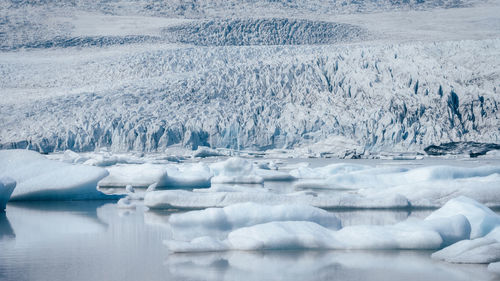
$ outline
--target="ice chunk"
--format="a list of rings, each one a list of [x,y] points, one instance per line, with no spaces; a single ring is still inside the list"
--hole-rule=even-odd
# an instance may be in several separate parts
[[[108,177],[99,182],[99,186],[104,187],[121,187],[129,185],[136,187],[147,187],[156,182],[158,188],[201,188],[210,186],[211,172],[207,165],[200,163],[195,164],[169,165],[152,164],[147,163],[145,164],[138,164],[118,165],[107,168],[110,173]]]
[[[312,214],[318,212],[314,209],[301,215],[294,210],[291,217],[283,216],[286,209],[277,206],[258,209],[255,204],[230,206],[222,209],[209,209],[202,211],[188,213],[171,219],[171,223],[174,228],[177,223],[180,227],[195,226],[200,226],[204,229],[231,229],[239,226],[243,226],[228,233],[226,238],[212,235],[207,230],[189,242],[174,240],[165,241],[171,251],[178,252],[205,251],[287,249],[439,249],[444,246],[452,244],[448,249],[462,242],[454,242],[469,238],[471,229],[468,219],[463,214],[457,214],[444,217],[420,219],[411,219],[392,225],[362,225],[348,226],[338,230],[321,226]],[[479,259],[494,258],[497,254],[487,252],[482,248],[473,247],[475,257]],[[494,246],[500,236],[500,227],[486,236]],[[261,217],[267,213],[267,218]],[[241,208],[247,211],[242,213]]]
[[[364,195],[370,196],[376,195],[380,197],[387,196],[394,194],[400,194],[408,198],[412,205],[416,207],[441,207],[449,200],[462,195],[478,201],[488,206],[494,207],[499,205],[500,199],[500,194],[499,190],[500,184],[500,174],[494,173],[486,176],[475,175],[470,177],[442,179],[437,178],[429,180],[419,181],[420,177],[415,174],[414,181],[410,181],[396,186],[389,187],[379,186],[376,188],[367,188],[358,192]],[[394,174],[394,182],[398,181],[397,176]],[[372,184],[377,185],[377,181],[374,179]],[[386,181],[390,181],[389,177]]]
[[[173,165],[168,165],[167,168],[168,177],[165,180],[162,186],[173,188],[205,188],[211,186],[210,180],[212,176],[210,168],[206,164],[202,163],[197,163],[195,164]]]
[[[168,176],[167,170],[164,165],[159,165],[147,163],[145,164],[120,164],[106,168],[109,172],[109,176],[99,182],[99,187],[123,187],[131,184],[134,187],[146,187],[154,183],[158,183],[159,186],[163,186],[167,180]]]
[[[500,226],[500,217],[490,209],[474,200],[463,196],[461,196],[447,202],[443,207],[437,210],[427,217],[426,220],[431,220],[439,218],[448,218],[455,215],[460,214],[464,215],[470,223],[471,229],[470,239],[473,239],[485,236],[496,227]]]
[[[399,225],[389,226],[352,226],[344,228],[338,231],[334,231],[309,221],[277,221],[240,228],[229,233],[226,240],[220,241],[214,238],[206,236],[194,239],[190,242],[167,240],[166,244],[169,250],[176,252],[239,250],[280,250],[303,249],[434,249],[439,248],[442,242],[440,234],[424,227],[415,227],[407,228]]]
[[[267,192],[270,190],[266,188],[265,188],[260,184],[212,184],[209,188],[193,189],[193,192],[248,192],[252,193],[259,192]]]
[[[173,228],[187,228],[191,229],[202,228],[210,229],[227,230],[275,221],[311,221],[332,229],[339,229],[341,226],[340,220],[334,214],[318,208],[306,205],[295,204],[269,205],[248,202],[228,206],[223,208],[210,208],[199,211],[195,211],[179,214],[172,214],[169,221]]]
[[[288,173],[286,172],[279,171],[268,169],[256,169],[256,174],[264,179],[264,181],[292,181],[296,180],[296,178]]]
[[[296,178],[305,179],[324,179],[334,175],[341,174],[351,173],[351,172],[364,170],[373,168],[371,166],[355,164],[341,163],[331,164],[326,166],[315,168],[310,168],[306,166],[300,167],[291,171],[290,174]]]
[[[483,237],[471,240],[463,240],[432,254],[432,258],[437,259],[444,260],[448,262],[459,263],[488,263],[498,261],[500,260],[500,242],[492,238]]]
[[[495,273],[500,274],[500,262],[493,262],[495,263],[490,263],[488,266],[488,270]]]
[[[102,193],[96,189],[98,181],[108,175],[108,172],[102,168],[83,165],[75,165],[48,159],[36,152],[25,150],[5,150],[0,152],[0,177],[5,176],[10,177],[16,181],[17,185],[12,194],[11,200],[70,200],[101,199],[118,198],[115,196],[109,196]]]
[[[486,236],[470,240],[463,240],[432,254],[432,258],[444,260],[448,262],[459,263],[487,263],[500,261],[500,225],[486,235]]]
[[[211,179],[211,183],[231,183],[236,184],[240,183],[244,184],[257,183],[263,183],[264,179],[255,172],[255,168],[251,162],[247,160],[242,158],[234,157],[235,158],[230,158],[225,161],[212,164],[210,167],[214,175],[215,176]]]
[[[214,149],[209,148],[211,147],[199,146],[195,152],[193,153],[193,157],[205,158],[208,157],[225,156],[222,153]]]
[[[10,198],[12,193],[13,192],[16,185],[16,182],[12,179],[8,177],[0,177],[0,211],[5,209],[6,205]]]
[[[147,207],[155,209],[170,208],[189,209],[215,207],[224,207],[233,204],[247,202],[256,202],[264,204],[305,204],[322,208],[409,208],[409,202],[405,197],[397,195],[382,197],[365,197],[354,194],[345,194],[322,196],[316,196],[301,192],[296,194],[279,194],[268,192],[264,193],[256,192],[192,192],[180,190],[166,190],[162,191],[148,192],[145,197],[144,202]]]

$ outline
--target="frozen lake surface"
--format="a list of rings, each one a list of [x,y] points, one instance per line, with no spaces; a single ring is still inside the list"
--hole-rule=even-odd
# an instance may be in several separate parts
[[[78,202],[21,202],[9,203],[5,213],[0,213],[0,280],[198,280],[400,280],[494,280],[499,277],[486,270],[486,265],[472,265],[454,264],[432,260],[430,251],[238,251],[208,253],[170,254],[161,241],[169,238],[170,234],[166,222],[171,211],[146,211],[142,205],[134,210],[119,209],[113,201],[82,201]],[[364,224],[391,224],[413,217],[422,218],[430,214],[430,210],[408,211],[368,210],[335,212],[345,225]]]

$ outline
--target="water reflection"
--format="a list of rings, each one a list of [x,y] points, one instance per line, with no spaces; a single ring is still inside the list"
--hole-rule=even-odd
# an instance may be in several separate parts
[[[222,253],[181,254],[172,254],[167,258],[166,263],[170,273],[178,280],[487,280],[493,276],[485,270],[484,265],[457,265],[434,261],[429,258],[431,252],[423,251],[273,251],[255,252],[234,251]]]
[[[49,239],[56,239],[62,236],[68,236],[78,234],[85,234],[102,232],[106,230],[107,225],[98,219],[96,209],[106,203],[106,201],[65,201],[41,202],[12,202],[8,204],[6,211],[7,217],[16,235],[16,241],[33,241]]]
[[[0,212],[0,240],[10,238],[14,238],[15,236],[15,234],[6,216],[5,212],[1,211]]]
[[[171,237],[168,221],[171,212],[161,211],[156,212],[146,211],[142,205],[133,210],[120,210],[114,203],[94,201],[72,202],[33,202],[9,204],[5,213],[0,213],[0,233],[5,237],[16,234],[10,239],[0,239],[0,280],[83,280],[233,280],[440,280],[492,280],[495,275],[488,273],[484,265],[456,265],[430,260],[430,252],[415,251],[279,251],[176,254],[169,253],[162,241]],[[356,211],[339,214],[353,223],[373,221],[385,223],[415,215],[415,213],[393,213],[389,211]]]

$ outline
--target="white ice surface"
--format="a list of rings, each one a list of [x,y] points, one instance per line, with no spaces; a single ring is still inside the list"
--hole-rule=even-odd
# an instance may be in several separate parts
[[[168,176],[164,182],[164,186],[172,188],[203,188],[210,187],[210,180],[212,177],[212,173],[210,169],[206,164],[202,163],[197,163],[195,164],[169,165],[167,167]]]
[[[226,160],[222,162],[218,162],[210,165],[210,168],[214,176],[211,180],[211,183],[222,183],[243,184],[264,183],[264,178],[257,174],[256,170],[252,162],[248,160],[241,158],[237,157],[233,157]]]
[[[490,263],[488,266],[488,270],[495,273],[500,274],[500,262],[493,262],[495,263]]]
[[[262,250],[271,249],[275,250],[306,249],[438,249],[465,239],[469,239],[471,232],[471,224],[466,216],[457,212],[453,215],[438,217],[432,214],[424,220],[411,219],[392,225],[362,225],[348,226],[338,230],[328,229],[309,219],[283,221],[279,220],[238,228],[228,233],[225,239],[205,235],[195,238],[190,241],[172,240],[166,240],[165,243],[169,249],[174,252],[245,250]],[[197,227],[201,222],[203,216],[194,216],[202,213],[189,213],[201,221],[189,220],[182,221],[187,222],[184,227]],[[224,225],[225,221],[215,219],[205,221],[213,227]],[[241,220],[252,222],[252,218],[244,215]],[[208,212],[221,212],[222,209],[212,209]],[[456,204],[459,212],[460,199]],[[238,216],[237,210],[234,215]],[[440,210],[435,211],[439,214]]]
[[[13,192],[16,185],[16,182],[12,179],[8,177],[0,177],[0,211],[4,210],[6,205],[9,200],[12,193]]]
[[[104,187],[116,187],[131,185],[134,187],[146,187],[154,183],[159,183],[161,186],[165,182],[168,176],[167,170],[164,165],[156,165],[148,163],[144,164],[121,164],[112,166],[107,168],[109,172],[109,176],[108,176],[99,182],[99,186]]]
[[[339,229],[341,226],[341,222],[335,215],[324,210],[306,205],[295,204],[275,205],[266,205],[248,202],[228,206],[223,208],[209,208],[202,210],[171,215],[168,221],[175,238],[185,240],[207,235],[213,235],[222,232],[228,232],[235,229],[275,221],[311,221],[330,229]]]
[[[485,236],[500,225],[500,217],[490,209],[474,200],[463,196],[461,196],[447,202],[444,206],[427,217],[425,220],[443,218],[447,218],[459,214],[464,215],[470,223],[471,229],[470,239],[473,239]]]
[[[188,164],[183,164],[171,165],[146,163],[144,164],[119,164],[107,168],[110,175],[99,182],[99,186],[104,187],[123,187],[129,185],[136,187],[147,187],[156,182],[158,188],[202,188],[210,186],[210,180],[212,176],[211,172],[208,166],[202,163]]]
[[[25,150],[4,150],[0,152],[0,177],[9,177],[15,180],[17,184],[11,196],[11,200],[74,200],[114,198],[114,196],[108,196],[102,193],[97,190],[97,182],[108,175],[108,172],[102,168],[76,164],[74,165],[53,160],[48,159],[42,155],[36,152]]]
[[[145,205],[154,209],[164,209],[173,208],[186,209],[216,207],[223,207],[238,203],[249,202],[253,202],[265,204],[305,204],[317,207],[326,208],[405,208],[409,207],[409,203],[406,198],[397,195],[382,197],[366,197],[353,194],[341,194],[337,196],[323,196],[306,192],[302,192],[286,194],[280,194],[269,192],[249,192],[245,191],[227,192],[194,192],[179,190],[166,190],[164,191],[156,191],[147,193],[144,200]]]
[[[489,206],[498,206],[500,201],[500,166],[463,167],[455,166],[430,166],[413,168],[397,167],[382,167],[354,164],[340,163],[317,168],[302,167],[289,172],[295,177],[305,179],[294,184],[295,188],[304,189],[310,188],[323,189],[354,190],[358,193],[367,197],[375,196],[381,197],[399,194],[408,198],[413,207],[439,207],[452,198],[462,195],[469,197]]]

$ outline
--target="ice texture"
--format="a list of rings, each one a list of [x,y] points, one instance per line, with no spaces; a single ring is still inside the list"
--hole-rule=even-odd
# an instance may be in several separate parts
[[[311,149],[311,155],[329,154],[342,157],[351,153],[356,147],[356,154],[383,150],[418,151],[430,145],[472,139],[486,144],[499,140],[496,85],[490,77],[498,63],[499,39],[474,41],[388,44],[376,43],[365,46],[262,46],[185,48],[160,45],[107,52],[103,50],[56,50],[46,53],[27,53],[22,61],[14,59],[14,53],[0,54],[3,77],[0,87],[5,96],[0,103],[1,148],[30,148],[45,152],[66,150],[91,151],[99,147],[108,147],[115,151],[164,151],[168,146],[179,145],[195,149],[199,146],[236,149],[245,148],[260,150],[276,148],[303,148],[303,154],[309,154],[307,147],[337,135],[343,138],[334,141],[330,149]],[[22,102],[17,98],[20,90],[27,96]]]
[[[269,192],[228,191],[230,192],[215,191],[213,192],[193,192],[182,190],[166,190],[162,191],[149,192],[145,195],[144,202],[147,207],[154,209],[167,209],[171,208],[184,209],[192,209],[214,207],[223,207],[238,203],[251,202],[255,202],[265,204],[305,204],[317,207],[326,208],[409,208],[410,204],[405,197],[398,195],[379,197],[366,197],[354,194],[340,194],[337,196],[324,196],[303,192],[284,194]]]
[[[429,166],[413,168],[380,166],[380,167],[366,165],[339,163],[317,168],[299,167],[289,173],[295,177],[305,179],[294,184],[295,188],[305,189],[309,188],[322,189],[353,190],[366,197],[376,196],[381,197],[398,194],[406,197],[413,207],[440,207],[452,198],[463,195],[471,198],[489,206],[498,206],[500,199],[500,167],[496,166],[463,167],[455,166]]]
[[[221,231],[230,231],[234,229],[275,221],[312,221],[330,229],[339,229],[341,226],[341,222],[335,215],[324,210],[306,205],[294,204],[270,205],[266,205],[258,203],[247,202],[228,206],[223,208],[209,208],[198,211],[194,211],[178,214],[172,214],[168,221],[175,236],[184,239],[191,237],[193,238],[212,234],[212,232]]]
[[[465,241],[477,241],[469,239],[471,235],[471,227],[474,223],[475,217],[470,218],[460,213],[464,209],[469,209],[471,204],[486,212],[491,210],[470,199],[461,197],[452,202],[442,210],[437,210],[424,220],[411,219],[392,225],[363,225],[347,226],[338,230],[326,228],[307,216],[286,220],[281,220],[287,216],[278,215],[278,219],[267,222],[259,223],[254,221],[252,216],[241,216],[237,206],[232,215],[242,220],[237,223],[242,226],[233,230],[223,238],[204,235],[185,241],[181,238],[166,240],[165,243],[170,250],[176,252],[211,251],[242,250],[267,250],[312,249],[438,249],[450,245],[442,251],[453,251],[453,247]],[[211,220],[209,213],[220,213],[229,214],[232,206],[221,209],[213,209],[191,213],[182,221],[184,227],[190,227],[194,229],[202,224],[204,229],[210,226],[214,228],[228,226],[224,216],[216,216]],[[479,247],[475,245],[473,254],[489,262],[495,259],[498,255],[498,251],[488,251],[488,247]],[[495,250],[497,241],[490,237],[497,237],[500,232],[500,226],[497,231],[492,232],[486,237],[487,241],[478,246],[489,245]],[[457,211],[453,214],[445,213],[453,207]],[[463,247],[457,247],[463,252]],[[435,255],[440,256],[438,251]],[[286,212],[281,208],[282,213]],[[203,220],[206,217],[210,219]]]
[[[500,274],[500,262],[493,262],[495,263],[490,263],[488,266],[488,270],[495,273]]]
[[[36,152],[25,150],[2,150],[0,153],[0,177],[9,177],[16,181],[17,185],[12,194],[10,200],[76,200],[117,198],[115,197],[106,195],[97,190],[97,185],[98,181],[107,176],[108,172],[102,168],[76,164],[74,165],[58,161],[48,159]]]
[[[16,185],[16,182],[12,179],[8,177],[0,177],[0,211],[2,211],[5,209],[6,205],[10,198],[12,193],[13,192]]]
[[[458,214],[464,215],[467,218],[471,225],[471,230],[470,239],[473,239],[485,236],[495,228],[500,225],[500,217],[490,209],[474,200],[463,196],[461,196],[447,202],[443,207],[429,215],[426,219],[446,218]]]
[[[264,183],[264,178],[258,175],[254,166],[252,162],[246,159],[241,158],[237,157],[233,157],[226,160],[222,162],[218,162],[210,165],[210,168],[214,176],[211,178],[211,183],[215,184],[219,183],[244,184]]]

